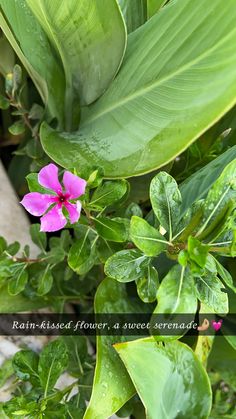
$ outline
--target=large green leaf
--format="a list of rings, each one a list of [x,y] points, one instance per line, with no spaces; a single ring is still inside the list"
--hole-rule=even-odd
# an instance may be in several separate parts
[[[123,180],[120,180],[116,181],[109,181],[105,182],[97,188],[93,194],[90,202],[89,205],[94,208],[99,210],[100,211],[104,208],[117,202],[121,200],[127,192],[127,190],[129,186],[127,181]]]
[[[15,55],[13,50],[10,45],[5,36],[0,36],[0,72],[5,78],[7,74],[12,72],[15,62]]]
[[[209,380],[206,373],[199,360],[189,347],[182,343],[176,342],[166,343],[165,346],[158,344],[151,338],[147,338],[114,345],[116,349],[127,369],[146,409],[146,414],[148,419],[173,419],[177,418],[186,419],[206,419],[209,414],[211,406],[211,390]]]
[[[128,33],[132,32],[138,28],[140,26],[146,22],[147,18],[147,0],[118,0],[122,13],[124,17]]]
[[[104,92],[116,73],[122,60],[126,44],[126,33],[123,20],[118,6],[115,0],[79,0],[81,1],[73,0],[62,2],[59,0],[26,0],[28,4],[39,21],[60,55],[63,65],[66,78],[67,100],[67,117],[70,118],[73,108],[77,105],[80,99],[81,104],[88,104],[94,101]],[[70,121],[68,120],[69,127],[70,129]]]
[[[111,256],[106,262],[105,267],[105,271],[106,275],[110,277],[115,279],[120,282],[130,282],[138,279],[145,276],[147,268],[151,260],[142,253],[142,252],[137,249],[130,249],[128,250],[123,250],[116,253]]]
[[[38,371],[40,382],[44,390],[44,397],[46,397],[48,392],[53,388],[57,381],[59,377],[66,368],[68,364],[68,354],[66,346],[63,340],[58,339],[48,343],[43,349],[40,355],[38,367]]]
[[[154,14],[158,12],[161,7],[168,1],[166,0],[147,0],[147,6],[148,16],[149,18],[153,16]]]
[[[236,158],[236,146],[233,146],[228,150],[199,170],[188,178],[180,185],[180,188],[182,199],[181,213],[185,212],[191,205],[195,201],[204,198],[211,187],[215,181],[216,181],[223,170],[230,162]]]
[[[128,225],[127,220],[123,218],[119,218],[111,219],[104,217],[98,217],[93,219],[96,230],[99,235],[104,239],[109,241],[120,242],[124,242],[128,240]]]
[[[180,213],[180,208],[182,200],[178,186],[174,178],[165,172],[160,172],[155,176],[151,182],[150,189],[150,198],[153,210],[156,216],[162,227],[169,232],[169,240],[171,241],[174,233],[179,223]]]
[[[212,258],[216,266],[216,267],[218,274],[221,278],[227,287],[228,287],[236,293],[236,287],[235,287],[233,279],[229,271],[215,258],[211,255]]]
[[[204,304],[208,306],[210,310],[214,313],[227,313],[229,308],[228,305],[228,296],[226,292],[223,284],[220,279],[213,275],[208,274],[208,275],[200,277],[195,277],[195,284],[196,294],[200,301]]]
[[[122,68],[116,78],[107,91],[98,101],[83,112],[79,133],[67,134],[57,133],[44,124],[41,130],[41,137],[45,151],[58,163],[65,167],[77,167],[87,163],[103,167],[106,177],[125,177],[142,174],[154,170],[171,160],[185,149],[208,128],[216,122],[236,102],[236,31],[235,27],[236,9],[234,0],[229,0],[222,5],[222,0],[208,1],[174,0],[128,37],[128,45]]]
[[[158,272],[157,271],[153,266],[148,266],[144,277],[138,278],[136,282],[137,288],[137,292],[141,300],[146,303],[150,303],[155,301],[156,299],[157,291],[159,284]]]
[[[130,229],[130,236],[135,245],[148,256],[156,256],[165,250],[166,250],[168,243],[165,239],[159,232],[158,230],[150,225],[143,219],[137,216],[133,216],[131,220]]]
[[[65,82],[63,71],[59,60],[57,60],[47,37],[28,7],[25,0],[0,0],[0,26],[19,58],[31,77],[48,109],[51,116],[58,117],[59,127],[63,127],[64,115],[64,104]]]
[[[125,340],[124,336],[97,336],[97,359],[92,394],[89,405],[85,414],[84,419],[107,419],[118,410],[132,397],[135,392],[133,385],[124,367],[112,345],[117,342]],[[95,299],[95,311],[98,313],[118,313],[133,312],[134,309],[128,299],[124,285],[117,282],[110,278],[106,278],[100,285],[97,291]]]
[[[225,167],[225,168],[212,187],[209,191],[203,205],[203,215],[201,225],[199,231],[197,232],[197,236],[202,237],[207,236],[212,229],[212,225],[214,229],[221,220],[227,219],[226,215],[227,211],[235,207],[236,189],[236,158]]]
[[[194,285],[193,278],[189,270],[179,266],[180,265],[175,265],[168,273],[162,281],[160,286],[158,290],[157,296],[158,304],[153,314],[164,313],[195,313],[197,306],[197,302],[194,291]]]

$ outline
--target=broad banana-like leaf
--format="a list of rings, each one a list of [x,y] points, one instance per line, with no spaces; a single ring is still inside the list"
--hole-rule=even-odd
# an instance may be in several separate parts
[[[147,6],[148,18],[152,17],[154,14],[158,12],[161,7],[168,1],[166,0],[147,0]]]
[[[163,344],[157,344],[153,338],[137,339],[133,342],[119,343],[114,346],[126,367],[141,399],[145,407],[147,419],[172,419],[176,418],[183,419],[207,419],[211,408],[211,389],[209,380],[205,370],[191,348],[180,342],[172,342]]]
[[[183,182],[180,186],[180,190],[182,198],[181,212],[182,214],[196,201],[205,198],[209,190],[219,177],[224,169],[232,160],[236,159],[236,145],[235,145],[220,155],[205,166],[193,174]]]
[[[32,79],[49,111],[50,117],[57,117],[59,126],[64,127],[64,105],[65,81],[63,71],[59,60],[57,60],[47,37],[39,24],[27,5],[25,0],[0,0],[0,26],[5,35]]]
[[[104,419],[108,418],[125,404],[135,393],[135,389],[127,372],[112,345],[115,343],[125,340],[124,336],[107,336],[97,335],[97,353],[96,366],[93,385],[92,395],[87,409],[83,419]],[[95,299],[95,312],[102,314],[126,312],[136,312],[134,307],[127,297],[125,286],[110,278],[106,278],[98,287]]]
[[[235,0],[227,0],[222,7],[222,0],[209,1],[175,0],[168,4],[137,30],[129,35],[127,50],[121,70],[104,95],[83,114],[79,133],[67,134],[60,134],[43,125],[41,135],[45,151],[58,163],[65,167],[77,167],[88,163],[103,167],[106,177],[127,177],[149,172],[169,162],[184,150],[208,128],[236,103],[236,30],[235,25],[236,13]]]
[[[66,78],[67,100],[67,111],[68,119],[67,124],[70,129],[70,125],[69,119],[71,116],[73,108],[79,103],[79,97],[81,104],[88,104],[94,101],[103,93],[114,77],[119,67],[123,57],[126,45],[126,32],[124,22],[116,0],[71,0],[67,1],[55,0],[25,0],[41,24],[49,38],[56,48],[62,61]],[[75,125],[75,120],[72,126]]]
[[[124,17],[127,29],[127,32],[130,33],[137,29],[140,26],[146,22],[147,18],[147,0],[118,0],[122,13]]]
[[[15,55],[13,49],[4,35],[3,35],[1,36],[0,37],[0,72],[4,77],[9,73],[13,71],[13,69],[15,62]]]

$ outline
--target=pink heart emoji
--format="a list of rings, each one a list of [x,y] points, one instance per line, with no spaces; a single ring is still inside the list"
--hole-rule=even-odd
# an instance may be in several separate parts
[[[224,320],[219,320],[218,322],[214,321],[212,321],[212,326],[216,332],[217,331],[220,330],[220,329],[222,325],[222,321]]]

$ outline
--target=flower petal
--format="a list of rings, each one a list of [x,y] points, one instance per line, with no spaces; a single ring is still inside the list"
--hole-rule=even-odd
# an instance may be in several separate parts
[[[64,205],[67,210],[69,214],[71,224],[73,224],[77,222],[80,216],[81,208],[81,204],[78,200],[76,204],[72,204],[68,202],[65,202]]]
[[[75,199],[79,197],[85,193],[85,190],[87,182],[83,179],[67,171],[65,171],[64,174],[63,179],[63,183],[65,187],[66,193],[67,191],[70,195],[69,199]]]
[[[62,192],[62,188],[60,183],[58,179],[58,167],[51,163],[41,169],[38,175],[38,183],[48,189],[50,189],[56,192],[57,194]]]
[[[40,220],[41,220],[41,227],[40,231],[47,232],[51,232],[59,230],[63,228],[64,228],[67,223],[66,217],[63,215],[62,211],[62,207],[59,205],[55,205],[52,209],[47,212]]]
[[[40,216],[45,213],[50,206],[51,205],[56,202],[57,198],[52,195],[46,194],[42,194],[37,192],[33,192],[25,195],[21,202],[20,202],[29,213],[35,216]]]

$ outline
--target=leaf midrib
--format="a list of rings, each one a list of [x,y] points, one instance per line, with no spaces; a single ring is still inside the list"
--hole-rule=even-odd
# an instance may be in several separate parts
[[[157,80],[156,82],[149,83],[144,87],[140,89],[135,91],[135,93],[129,95],[99,113],[94,116],[89,117],[81,124],[81,128],[85,127],[94,121],[120,107],[131,101],[132,101],[144,95],[170,79],[175,77],[199,62],[206,56],[209,55],[222,44],[226,43],[231,36],[236,32],[236,28],[234,28],[223,38],[219,40],[216,44],[210,48],[208,48],[205,52],[201,54],[195,59],[182,66],[178,70],[174,71],[167,76]],[[187,37],[185,40],[186,41]]]
[[[134,234],[133,233],[133,238],[138,239],[146,240],[148,241],[152,241],[165,244],[169,244],[166,240],[162,239],[164,240],[160,239],[151,237],[142,236]]]
[[[94,200],[93,199],[90,203],[90,205],[94,205],[94,203],[96,203],[100,200],[101,200],[110,195],[115,192],[112,190],[111,190],[107,192],[102,195],[101,195]]]
[[[95,218],[96,222],[111,231],[116,233],[117,235],[117,230],[114,229],[110,226],[106,224],[105,224],[100,220],[102,219],[96,218],[96,220]],[[120,223],[116,221],[112,220],[109,220],[115,223],[118,223],[116,224],[120,226],[118,227],[123,227],[122,223]],[[91,218],[93,218],[92,216]]]
[[[82,242],[81,247],[80,245],[79,251],[76,255],[75,262],[76,260],[76,265],[78,265],[79,259],[81,255],[84,248],[85,243],[89,233],[89,230],[87,230]],[[77,246],[77,243],[76,244]]]
[[[44,397],[48,396],[47,395],[49,384],[49,383],[51,376],[52,368],[54,364],[56,356],[56,354],[55,354],[52,360],[52,362],[50,366],[48,374],[45,388]]]

